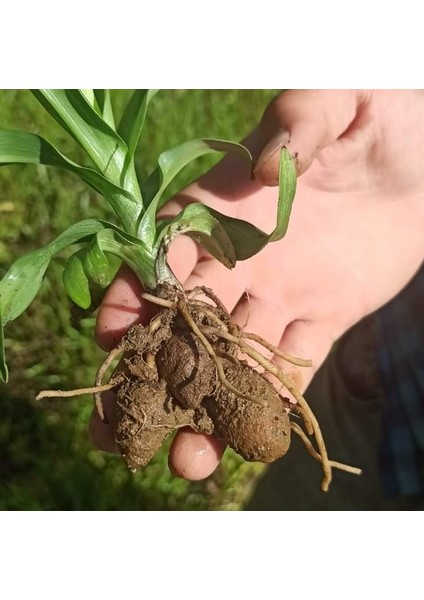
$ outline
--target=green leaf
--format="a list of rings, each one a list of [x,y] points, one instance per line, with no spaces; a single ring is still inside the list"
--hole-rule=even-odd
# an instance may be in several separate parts
[[[75,253],[67,260],[63,274],[63,280],[65,288],[72,301],[83,309],[87,309],[91,304],[91,297],[88,279],[84,269],[83,261],[85,249],[82,249]]]
[[[249,222],[239,219],[227,216],[207,207],[212,216],[218,220],[228,236],[233,246],[237,261],[245,260],[253,256],[263,249],[270,242],[270,236]]]
[[[282,239],[287,231],[293,201],[295,196],[297,179],[296,167],[292,158],[287,149],[283,148],[280,155],[279,172],[279,196],[277,208],[277,220],[275,229],[269,234],[267,234],[252,224],[242,220],[226,216],[212,209],[209,209],[211,213],[221,224],[224,228],[234,247],[237,260],[245,260],[256,254],[270,242]]]
[[[217,152],[231,152],[239,155],[251,163],[252,159],[249,150],[240,144],[221,140],[201,139],[185,143],[175,148],[169,150],[161,154],[158,161],[159,166],[152,174],[149,178],[146,184],[147,197],[145,197],[145,203],[148,207],[141,220],[138,232],[139,237],[148,243],[153,245],[156,235],[156,228],[155,223],[157,210],[166,203],[162,195],[171,182],[185,166],[194,160],[206,154]]]
[[[3,380],[7,381],[7,367],[5,361],[4,334],[3,329],[6,324],[20,316],[31,303],[39,290],[46,270],[53,256],[66,247],[100,230],[105,226],[101,221],[92,219],[83,221],[72,226],[45,247],[35,251],[20,258],[14,263],[0,282],[0,313],[1,317],[0,328],[0,374]]]
[[[270,242],[282,239],[287,231],[293,201],[295,196],[297,179],[296,167],[292,158],[287,149],[283,148],[280,155],[279,172],[279,196],[277,208],[277,220],[275,229],[269,234],[264,232],[252,224],[245,221],[224,215],[212,209],[209,209],[210,213],[221,223],[232,243],[234,248],[237,260],[245,260],[256,254],[260,251]]]
[[[121,185],[123,185],[127,170],[133,159],[139,140],[143,128],[148,106],[152,98],[156,95],[159,90],[135,90],[132,95],[125,109],[117,130],[122,139],[127,143],[128,151],[121,177]]]
[[[152,288],[156,287],[155,264],[155,254],[146,247],[141,241],[110,223],[96,219],[89,219],[73,225],[46,246],[30,253],[20,258],[14,263],[0,282],[0,374],[4,379],[8,376],[4,355],[3,327],[9,322],[20,316],[32,302],[41,286],[44,275],[53,256],[65,248],[75,243],[92,242],[95,234],[99,248],[104,252],[109,252],[122,259],[130,266],[139,277],[143,285]],[[65,285],[72,298],[82,307],[88,307],[90,303],[89,291],[86,287],[83,275],[87,264],[79,258],[83,255],[78,253],[69,266],[69,270],[65,278]],[[76,283],[72,282],[75,277]]]
[[[217,211],[203,205],[199,214],[195,214],[193,220],[194,228],[199,224],[205,223],[205,227],[210,229],[209,235],[199,235],[197,241],[202,245],[214,256],[226,264],[219,255],[219,251],[226,253],[224,248],[228,248],[228,239],[233,249],[235,260],[245,260],[253,256],[263,249],[270,242],[280,240],[286,233],[296,189],[296,170],[294,162],[287,150],[283,149],[281,153],[279,170],[280,176],[279,197],[277,211],[277,222],[275,228],[269,235],[252,224],[243,220],[224,215]],[[164,225],[160,235],[160,241],[165,241],[168,234],[168,228],[179,233],[186,233],[186,231],[178,231],[179,220],[189,226],[190,220],[190,214],[189,210],[191,206],[195,207],[200,205],[192,204],[185,209],[169,224]],[[213,221],[208,222],[204,216],[205,211],[220,224],[221,228],[213,227]],[[220,248],[217,254],[216,245]],[[196,233],[191,235],[196,239]]]
[[[124,164],[127,151],[127,146],[118,134],[102,118],[80,90],[62,90],[52,89],[50,90],[32,90],[34,95],[49,113],[78,143],[87,153],[101,172],[119,186],[120,177]]]
[[[63,274],[63,280],[65,288],[72,301],[80,307],[85,310],[92,306],[93,300],[99,299],[99,293],[110,285],[118,270],[122,263],[119,258],[111,254],[105,254],[100,247],[97,234],[86,247],[82,248],[72,255],[67,261]]]
[[[277,224],[275,229],[269,237],[269,241],[276,241],[282,239],[287,232],[292,206],[296,192],[297,180],[297,176],[296,167],[291,155],[287,149],[283,148],[280,155],[279,170],[279,197],[277,217]]]
[[[208,252],[222,263],[229,268],[235,267],[236,257],[234,248],[230,239],[225,229],[220,223],[218,219],[213,216],[207,207],[199,203],[194,203],[189,205],[180,212],[175,219],[162,230],[160,243],[168,247],[174,238],[181,234],[187,234],[204,247]]]
[[[111,128],[115,130],[115,124],[112,105],[111,101],[110,90],[108,89],[93,89],[95,100],[96,98],[98,108],[100,113],[104,120]]]
[[[106,254],[101,247],[100,241],[101,239],[101,231],[99,235],[94,236],[92,241],[84,250],[83,258],[84,270],[90,280],[97,286],[101,288],[105,288],[109,286],[116,274],[121,263],[114,255]]]
[[[113,226],[109,225],[94,235],[87,245],[79,250],[68,259],[64,272],[64,281],[65,287],[71,299],[81,308],[86,309],[91,305],[92,289],[105,288],[111,283],[120,265],[122,260],[137,274],[143,286],[152,288],[156,287],[154,264],[155,253],[150,252],[142,241]]]
[[[93,89],[81,89],[80,91],[87,101],[91,106],[96,107],[96,100],[95,96],[94,91]]]
[[[68,246],[73,244],[110,226],[108,223],[95,219],[88,219],[73,225],[46,246],[21,257],[13,264],[0,282],[0,304],[2,316],[2,326],[20,316],[32,302],[40,288],[45,272],[53,256]]]
[[[140,240],[127,234],[121,230],[109,228],[102,231],[97,235],[97,240],[100,248],[105,252],[111,253],[121,259],[136,273],[144,287],[155,288],[157,283],[155,272],[155,265],[156,251],[148,247]]]
[[[8,379],[8,370],[5,358],[4,331],[3,327],[3,323],[1,305],[1,300],[0,302],[0,379],[7,383]]]
[[[0,165],[23,163],[30,164],[42,164],[62,168],[75,173],[109,201],[126,229],[131,232],[136,228],[135,224],[143,208],[131,193],[117,186],[96,171],[79,165],[69,159],[62,154],[50,143],[36,134],[16,131],[0,131]]]

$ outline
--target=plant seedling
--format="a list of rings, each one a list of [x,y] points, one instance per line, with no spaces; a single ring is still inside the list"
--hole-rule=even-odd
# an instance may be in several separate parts
[[[148,326],[134,325],[108,355],[98,371],[94,387],[64,392],[41,392],[37,398],[93,393],[99,415],[104,419],[101,392],[110,389],[115,391],[116,403],[112,426],[123,458],[132,470],[145,467],[171,432],[183,426],[222,438],[246,460],[270,462],[284,455],[289,448],[291,430],[300,435],[310,454],[322,464],[324,474],[322,489],[328,490],[333,466],[357,474],[360,470],[329,460],[319,425],[307,402],[287,375],[251,345],[251,340],[293,364],[308,366],[309,361],[287,356],[257,335],[245,332],[234,320],[212,290],[204,287],[185,292],[168,265],[167,255],[170,244],[178,235],[189,235],[215,258],[229,268],[261,251],[268,243],[281,239],[286,232],[296,187],[296,169],[289,152],[283,148],[280,155],[279,196],[275,229],[269,235],[248,222],[226,216],[200,203],[189,204],[173,218],[161,219],[156,215],[167,201],[167,188],[180,171],[193,160],[208,153],[227,152],[238,154],[251,164],[252,158],[247,148],[234,142],[211,139],[190,141],[160,154],[157,167],[145,181],[138,181],[134,159],[149,105],[157,90],[135,90],[117,125],[109,90],[33,90],[34,96],[85,152],[91,165],[82,166],[70,160],[39,135],[15,131],[0,131],[0,165],[22,163],[41,164],[65,169],[77,175],[110,203],[116,215],[116,223],[95,219],[87,219],[74,224],[46,246],[17,259],[0,283],[0,376],[7,382],[8,374],[5,358],[4,327],[25,311],[36,295],[52,257],[69,246],[76,248],[64,267],[63,282],[72,301],[83,309],[94,308],[93,290],[106,290],[123,261],[137,274],[145,292],[144,297],[160,309]],[[243,355],[254,359],[263,370],[272,374],[290,392],[296,403],[281,396],[265,377],[242,359]],[[289,417],[296,413],[302,418],[307,433]],[[110,375],[106,376],[117,357],[122,359]],[[315,436],[317,450],[307,435]]]

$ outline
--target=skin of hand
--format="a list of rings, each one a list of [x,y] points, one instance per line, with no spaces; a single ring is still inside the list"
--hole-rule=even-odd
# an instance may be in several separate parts
[[[268,232],[274,228],[276,211],[279,151],[285,145],[296,159],[299,179],[288,232],[283,240],[270,244],[259,254],[229,271],[185,236],[177,239],[170,251],[170,265],[187,290],[199,284],[211,287],[242,326],[262,336],[285,352],[313,360],[313,367],[300,369],[276,359],[276,363],[292,376],[303,392],[329,352],[334,341],[361,318],[377,309],[396,295],[420,267],[424,254],[424,170],[422,160],[424,144],[424,93],[417,91],[322,91],[286,91],[270,104],[258,128],[247,140],[256,160],[255,181],[250,180],[248,169],[236,158],[228,157],[202,178],[190,186],[166,207],[170,214],[189,201],[200,201],[224,213],[248,220]],[[140,284],[132,272],[124,266],[106,295],[98,316],[96,333],[99,344],[106,349],[112,348],[132,323],[149,321],[153,310],[140,300]],[[220,441],[188,430],[177,433],[170,451],[170,468],[178,476],[193,480],[205,478],[218,466],[224,447]],[[91,438],[104,451],[117,451],[110,429],[94,411],[90,425]],[[113,407],[113,393],[104,394],[106,415]]]

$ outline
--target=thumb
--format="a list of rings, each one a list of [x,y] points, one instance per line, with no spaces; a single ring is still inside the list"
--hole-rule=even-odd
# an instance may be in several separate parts
[[[289,90],[276,97],[266,110],[260,124],[258,133],[259,141],[258,147],[262,149],[255,166],[254,171],[255,178],[263,185],[277,185],[280,151],[282,147],[287,147],[296,162],[299,176],[306,171],[321,149],[338,139],[349,127],[356,117],[358,106],[363,100],[363,92],[355,90]]]

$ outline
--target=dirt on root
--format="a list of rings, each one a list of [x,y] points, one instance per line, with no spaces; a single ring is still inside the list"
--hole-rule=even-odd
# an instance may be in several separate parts
[[[130,469],[136,470],[147,465],[170,433],[184,426],[221,439],[248,461],[272,462],[288,452],[292,430],[301,438],[309,454],[323,466],[322,491],[329,491],[333,467],[360,476],[361,469],[329,459],[320,426],[310,407],[290,377],[271,360],[251,345],[251,339],[271,353],[297,366],[312,366],[310,361],[285,354],[255,333],[247,333],[238,326],[212,291],[202,286],[188,293],[174,287],[164,286],[157,295],[143,294],[143,298],[163,307],[147,326],[134,325],[106,358],[98,371],[94,387],[67,391],[45,390],[36,395],[38,400],[49,397],[65,397],[93,393],[98,413],[104,419],[101,392],[114,388],[117,395],[112,425],[118,447]],[[289,392],[296,402],[282,396],[265,377],[263,373],[269,373]],[[106,383],[105,377],[112,363],[120,355],[121,361]],[[259,372],[242,359],[242,355],[254,360],[264,372]],[[303,426],[290,420],[292,413],[300,417]],[[214,304],[196,299],[199,293]]]
[[[115,388],[117,396],[114,419],[115,438],[122,455],[131,470],[136,470],[148,464],[169,434],[182,427],[191,427],[194,431],[216,436],[223,440],[246,460],[253,461],[270,462],[286,454],[290,444],[289,402],[278,394],[265,377],[239,358],[239,347],[221,336],[219,331],[237,333],[236,327],[225,309],[196,300],[186,300],[183,311],[173,308],[164,308],[148,326],[134,325],[120,343],[123,359],[109,381],[118,382]]]

